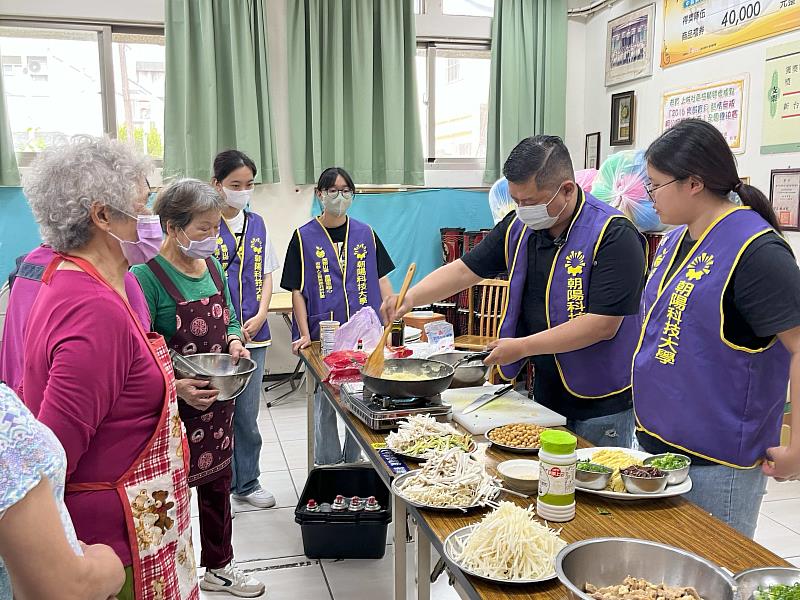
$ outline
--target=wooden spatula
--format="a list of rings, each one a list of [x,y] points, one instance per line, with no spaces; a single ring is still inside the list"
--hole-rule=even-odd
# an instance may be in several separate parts
[[[377,377],[383,372],[384,364],[384,349],[391,330],[392,323],[390,321],[386,326],[383,334],[378,344],[373,351],[364,365],[363,372],[371,376]],[[416,266],[414,262],[409,267],[397,299],[396,305],[396,309],[399,309],[403,302],[415,272]]]

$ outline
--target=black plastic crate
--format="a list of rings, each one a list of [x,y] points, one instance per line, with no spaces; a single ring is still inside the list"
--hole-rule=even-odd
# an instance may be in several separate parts
[[[360,466],[317,467],[311,471],[295,511],[295,522],[300,523],[305,555],[310,558],[325,559],[378,559],[384,556],[386,548],[387,527],[391,520],[391,495],[375,470],[370,465]],[[353,495],[364,499],[373,495],[382,508],[377,511],[331,512],[330,505],[338,494],[349,500]],[[311,513],[305,508],[309,499],[315,499],[321,510]]]

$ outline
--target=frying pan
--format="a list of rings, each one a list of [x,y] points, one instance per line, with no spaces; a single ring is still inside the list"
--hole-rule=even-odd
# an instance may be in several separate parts
[[[397,380],[369,375],[362,371],[363,383],[374,393],[392,398],[423,398],[433,396],[442,392],[448,388],[452,382],[458,363],[451,365],[436,360],[407,358],[408,359],[386,359],[382,373],[401,373],[425,377],[425,379],[415,381],[411,380]],[[488,353],[479,353],[465,356],[460,362],[464,362],[488,355]]]

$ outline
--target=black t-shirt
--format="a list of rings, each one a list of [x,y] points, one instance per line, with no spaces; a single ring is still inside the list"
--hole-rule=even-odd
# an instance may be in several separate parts
[[[587,296],[587,313],[608,316],[623,316],[637,314],[645,278],[645,254],[639,234],[629,220],[620,218],[610,221],[597,252],[593,266]],[[617,413],[631,407],[632,402],[630,389],[604,399],[581,399],[568,392],[562,383],[553,354],[532,357],[535,370],[534,395],[537,402],[549,407],[570,419],[583,420]],[[517,330],[517,337],[523,337],[546,330],[546,299],[547,283],[557,251],[565,242],[566,232],[554,240],[548,230],[532,232],[528,240],[528,266],[521,317]],[[507,270],[505,259],[505,234],[516,215],[512,211],[471,251],[461,259],[479,277],[490,278]],[[573,215],[573,220],[580,206],[581,199]]]
[[[281,287],[289,291],[300,290],[302,282],[302,260],[300,244],[297,230],[295,231],[288,246],[281,280]],[[382,278],[392,272],[395,266],[379,237],[375,234],[378,276]],[[341,264],[344,258],[343,253],[344,243],[347,231],[347,223],[335,228],[326,228],[331,240],[337,247],[339,258]]]
[[[800,325],[800,273],[795,258],[786,243],[777,233],[771,232],[763,235],[752,242],[744,252],[723,295],[724,332],[726,339],[737,345],[755,350],[763,348],[777,335]],[[643,432],[637,432],[638,441],[646,451],[653,453],[676,452],[680,451]],[[695,242],[686,235],[680,247],[667,277],[671,276],[689,253]],[[693,457],[694,464],[713,464],[698,457]]]

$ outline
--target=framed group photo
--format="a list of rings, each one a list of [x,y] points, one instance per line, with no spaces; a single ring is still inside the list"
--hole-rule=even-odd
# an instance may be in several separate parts
[[[655,3],[635,10],[608,22],[607,29],[605,72],[605,86],[610,86],[652,75],[654,34],[655,28]]]
[[[615,146],[620,146],[631,145],[634,143],[635,125],[635,95],[634,91],[629,91],[612,95],[611,108],[611,120],[610,145]]]

